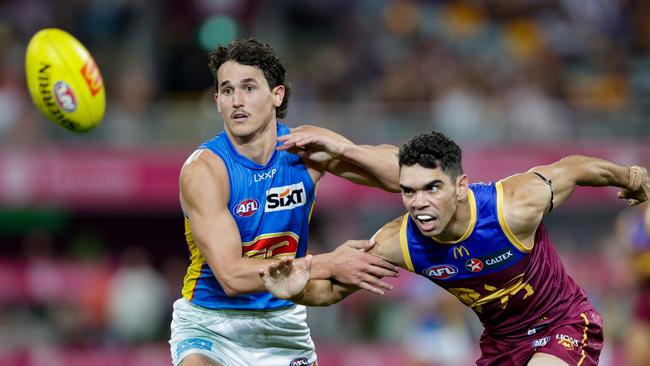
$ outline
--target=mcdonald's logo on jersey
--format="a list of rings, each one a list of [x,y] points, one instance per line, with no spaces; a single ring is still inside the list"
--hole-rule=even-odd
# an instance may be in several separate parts
[[[453,253],[454,259],[458,259],[459,257],[461,258],[465,256],[469,256],[470,254],[466,247],[462,245],[458,246],[455,246],[453,249]]]

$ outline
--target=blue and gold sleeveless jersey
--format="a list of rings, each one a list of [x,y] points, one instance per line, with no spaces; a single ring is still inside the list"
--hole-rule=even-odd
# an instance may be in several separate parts
[[[533,247],[528,249],[514,236],[506,224],[503,212],[503,194],[501,182],[471,184],[468,191],[468,198],[471,210],[471,221],[467,230],[461,238],[453,242],[439,242],[422,234],[408,214],[404,217],[400,234],[400,240],[405,261],[409,270],[425,277],[447,290],[475,312],[485,327],[487,333],[507,339],[517,339],[534,334],[537,329],[564,317],[574,315],[592,309],[584,292],[565,271],[560,259],[547,234],[544,225],[540,224],[536,233]]]
[[[299,258],[307,253],[308,227],[311,212],[315,199],[315,186],[300,156],[283,151],[275,151],[268,163],[263,166],[239,154],[224,131],[214,138],[202,144],[200,148],[211,150],[223,160],[229,174],[230,194],[228,207],[238,227],[241,236],[243,257],[266,259],[287,256]],[[185,233],[191,256],[191,263],[184,278],[183,295],[190,302],[211,309],[232,309],[253,310],[274,309],[292,306],[292,302],[275,298],[268,292],[247,294],[231,297],[227,296],[202,255],[193,239],[189,223],[192,218],[185,217]],[[289,128],[283,124],[277,123],[278,136],[289,134]]]

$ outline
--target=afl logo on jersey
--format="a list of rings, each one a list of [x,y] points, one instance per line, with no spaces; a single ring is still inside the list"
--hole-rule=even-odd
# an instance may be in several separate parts
[[[428,268],[423,271],[424,275],[430,278],[441,280],[442,279],[447,279],[453,277],[458,273],[458,269],[452,265],[442,264],[440,265],[436,265]]]
[[[252,215],[258,210],[259,206],[259,202],[254,199],[245,199],[240,202],[235,206],[233,210],[236,215],[242,217],[247,217]]]
[[[473,272],[480,272],[484,267],[484,263],[480,260],[475,258],[471,258],[465,262],[465,267],[468,271]]]

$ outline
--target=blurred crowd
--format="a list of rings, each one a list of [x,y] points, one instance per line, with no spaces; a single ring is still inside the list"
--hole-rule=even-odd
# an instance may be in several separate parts
[[[0,151],[78,146],[139,150],[153,148],[188,151],[223,128],[211,96],[213,86],[205,55],[213,46],[201,41],[200,33],[213,18],[230,19],[238,37],[254,36],[271,44],[286,64],[293,89],[287,124],[315,123],[331,128],[358,142],[400,144],[417,132],[438,128],[463,144],[473,146],[582,141],[648,145],[650,125],[644,117],[650,110],[650,4],[644,0],[484,0],[330,0],[196,0],[188,1],[116,0],[0,1]],[[172,301],[179,296],[186,258],[180,210],[155,214],[176,218],[178,236],[129,246],[99,230],[91,237],[61,237],[42,229],[0,233],[0,359],[3,355],[45,344],[74,348],[158,344],[165,358]],[[324,365],[381,364],[420,366],[466,366],[476,359],[480,323],[453,298],[416,277],[405,275],[386,299],[360,293],[329,309],[310,309],[310,322]],[[552,233],[570,273],[585,288],[605,319],[607,345],[601,364],[620,366],[634,289],[619,212],[622,207],[600,207],[587,213],[578,207],[556,213]],[[97,129],[85,135],[73,135],[45,120],[31,103],[24,78],[24,52],[30,37],[42,27],[60,27],[78,37],[92,53],[102,71],[107,91],[107,117]],[[367,207],[336,204],[315,214],[311,250],[316,253],[330,250],[345,239],[368,237],[377,225],[400,214],[399,204],[369,201]],[[170,254],[161,247],[176,247]],[[155,224],[141,230],[156,230]]]
[[[255,36],[273,45],[287,65],[294,90],[288,121],[321,123],[357,137],[374,140],[405,138],[424,128],[438,128],[462,140],[491,142],[517,140],[581,139],[587,137],[647,137],[650,130],[643,117],[650,108],[650,29],[646,20],[650,15],[650,5],[644,0],[597,0],[585,2],[572,0],[481,1],[461,0],[300,1],[284,0],[269,2],[254,0],[135,1],[31,0],[0,2],[0,105],[4,112],[0,119],[0,138],[15,145],[72,140],[77,143],[100,142],[117,146],[131,146],[143,143],[187,146],[221,128],[210,97],[211,79],[204,54],[213,46],[201,38],[201,32],[226,33],[241,37]],[[103,72],[109,98],[107,118],[98,130],[77,140],[45,124],[28,101],[23,74],[24,51],[28,40],[38,29],[53,26],[63,28],[78,37],[91,51]],[[207,26],[225,18],[232,29]]]

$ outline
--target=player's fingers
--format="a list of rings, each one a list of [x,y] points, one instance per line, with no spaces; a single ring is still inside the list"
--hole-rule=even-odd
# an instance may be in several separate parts
[[[384,295],[384,291],[379,288],[373,286],[365,282],[362,282],[359,286],[360,288],[365,290],[374,294],[380,295]]]
[[[292,148],[295,148],[295,141],[291,139],[283,141],[283,143],[278,146],[277,149],[282,151],[284,150],[288,150]]]
[[[366,250],[373,247],[369,245],[369,241],[367,240],[347,240],[346,245],[355,249]]]
[[[269,281],[270,275],[269,269],[268,267],[264,269],[263,269],[258,272],[258,274],[262,279],[264,283],[267,283],[268,279]]]
[[[399,277],[399,272],[395,270],[389,269],[383,267],[375,266],[373,265],[368,268],[367,273],[368,273],[378,278],[387,277]]]
[[[363,280],[362,283],[364,282],[373,286],[377,288],[380,288],[388,290],[392,290],[394,286],[376,277],[370,275],[366,275]]]
[[[303,147],[310,144],[314,142],[315,140],[314,136],[306,135],[304,135],[297,138],[296,143],[297,146]]]
[[[372,266],[381,268],[386,269],[392,272],[394,277],[398,275],[399,267],[391,263],[371,254],[368,254],[367,260],[371,266],[370,270],[373,270]]]
[[[285,273],[291,270],[293,258],[291,257],[282,257],[284,258],[280,258],[277,262],[277,269],[281,271],[283,273]]]

